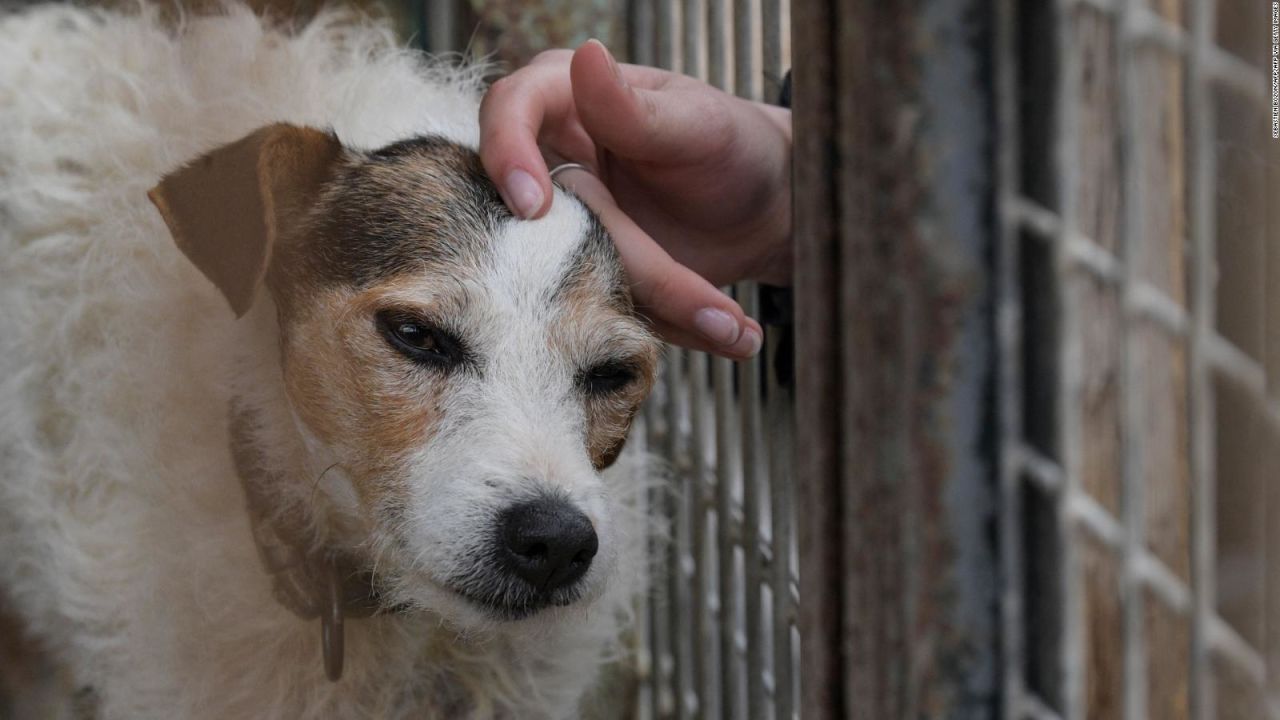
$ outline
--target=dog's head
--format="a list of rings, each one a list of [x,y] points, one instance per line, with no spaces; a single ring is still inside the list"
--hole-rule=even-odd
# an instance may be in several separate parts
[[[393,603],[428,608],[465,627],[532,616],[547,607],[589,603],[613,573],[618,544],[617,499],[599,474],[616,459],[634,415],[652,384],[659,345],[634,310],[615,248],[596,218],[577,200],[564,195],[540,221],[518,221],[508,212],[473,151],[443,139],[419,137],[368,153],[344,148],[331,133],[276,124],[211,153],[165,178],[151,194],[182,250],[242,316],[263,296],[272,300],[278,321],[281,377],[294,427],[266,429],[295,435],[308,460],[289,482],[313,484],[321,467],[327,480],[325,517],[312,518],[329,544],[362,558]]]

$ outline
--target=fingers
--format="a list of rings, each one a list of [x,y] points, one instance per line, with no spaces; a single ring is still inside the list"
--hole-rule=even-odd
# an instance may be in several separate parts
[[[550,206],[551,184],[546,165],[538,145],[538,139],[547,121],[561,121],[571,113],[573,104],[572,92],[567,82],[555,82],[556,70],[547,63],[528,66],[494,83],[487,92],[482,102],[479,115],[481,159],[486,171],[496,184],[507,206],[521,218],[533,218],[542,216]]]
[[[552,186],[539,144],[543,142],[563,157],[579,162],[592,162],[595,158],[596,141],[579,122],[570,72],[570,51],[560,50],[541,53],[528,65],[494,83],[484,95],[479,114],[481,159],[487,173],[496,183],[505,202],[520,218],[534,218],[545,214],[552,199]],[[617,66],[599,41],[590,41],[577,52],[597,53],[597,66],[588,66],[585,77],[596,87],[614,82],[610,90],[599,96],[587,95],[592,106],[609,107],[623,92],[623,87],[662,87],[675,76],[664,71],[640,66]],[[636,105],[629,89],[625,93],[626,108],[634,109]],[[633,127],[637,121],[628,120]]]
[[[637,308],[652,319],[658,332],[667,340],[687,347],[703,350],[734,359],[753,357],[760,349],[763,337],[760,325],[753,319],[746,317],[739,305],[695,272],[675,261],[618,208],[602,184],[594,177],[582,171],[567,171],[559,178],[597,213],[613,237],[629,277]]]
[[[646,87],[629,82],[631,66],[619,66],[604,45],[591,39],[574,53],[570,65],[571,86],[576,112],[583,126],[597,144],[622,157],[648,161],[672,159],[687,165],[720,154],[732,139],[729,132],[728,107],[721,101],[729,99],[709,86],[700,87],[698,92],[681,92],[682,81],[673,76],[655,83],[651,75],[642,76]]]

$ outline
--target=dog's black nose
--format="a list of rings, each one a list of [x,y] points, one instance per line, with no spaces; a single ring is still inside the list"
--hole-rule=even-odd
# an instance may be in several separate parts
[[[566,499],[549,496],[542,497],[514,506],[505,512],[499,522],[501,552],[509,570],[542,592],[548,592],[571,585],[586,573],[598,549],[598,539],[590,520]]]

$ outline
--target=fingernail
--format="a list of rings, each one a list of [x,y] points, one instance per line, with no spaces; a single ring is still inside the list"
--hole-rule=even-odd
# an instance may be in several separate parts
[[[590,41],[600,46],[604,53],[609,63],[610,69],[615,79],[618,84],[626,86],[620,67],[613,55],[603,43],[594,38]]]
[[[694,327],[708,339],[721,346],[729,346],[739,339],[742,331],[736,319],[727,312],[714,308],[704,308],[696,312],[694,318]]]
[[[508,198],[514,203],[517,214],[526,219],[531,218],[540,208],[543,202],[543,193],[539,185],[529,173],[520,169],[514,169],[506,176],[505,187]]]
[[[760,350],[762,346],[762,335],[752,327],[747,327],[742,331],[742,336],[734,345],[730,350],[744,357],[754,357]]]

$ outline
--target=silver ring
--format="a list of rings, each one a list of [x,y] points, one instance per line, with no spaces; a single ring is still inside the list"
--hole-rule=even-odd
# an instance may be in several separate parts
[[[554,181],[558,173],[568,170],[581,170],[586,172],[589,174],[593,174],[591,170],[586,166],[582,164],[574,162],[570,162],[561,164],[552,169],[549,174],[551,179]]]

